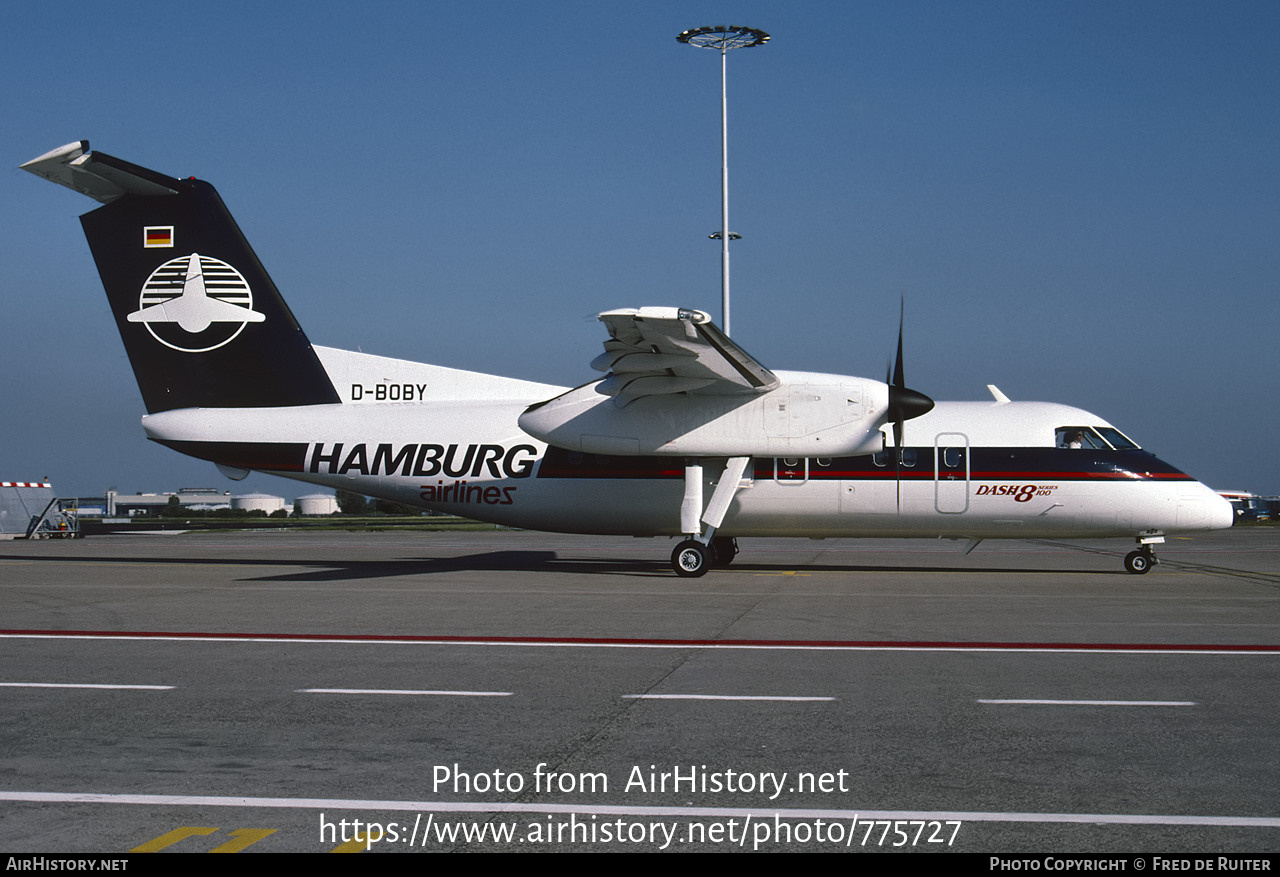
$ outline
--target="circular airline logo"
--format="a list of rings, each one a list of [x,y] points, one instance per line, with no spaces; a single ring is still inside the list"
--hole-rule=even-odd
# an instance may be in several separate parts
[[[165,262],[155,269],[142,287],[138,310],[128,315],[128,322],[142,323],[156,340],[174,350],[191,353],[207,352],[222,347],[237,337],[249,322],[262,322],[266,316],[253,310],[252,291],[241,273],[227,262],[193,253]]]

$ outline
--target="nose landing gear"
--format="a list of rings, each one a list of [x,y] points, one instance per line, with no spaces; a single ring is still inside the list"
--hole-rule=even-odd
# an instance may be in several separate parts
[[[1163,533],[1157,530],[1150,530],[1140,534],[1136,538],[1139,547],[1125,556],[1124,563],[1125,569],[1132,574],[1145,574],[1155,565],[1159,562],[1154,551],[1154,545],[1164,543],[1165,537]]]
[[[1124,560],[1124,565],[1127,571],[1132,574],[1145,574],[1155,565],[1159,562],[1150,543],[1145,543],[1138,549],[1127,554]]]
[[[1132,574],[1143,574],[1147,573],[1157,560],[1151,551],[1137,550],[1131,552],[1125,557],[1124,564],[1127,571]]]

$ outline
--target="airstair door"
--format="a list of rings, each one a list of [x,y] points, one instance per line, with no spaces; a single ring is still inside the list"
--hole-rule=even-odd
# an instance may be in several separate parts
[[[934,456],[935,470],[935,510],[942,514],[961,514],[967,511],[969,506],[970,459],[968,439],[964,433],[939,433],[935,438]]]

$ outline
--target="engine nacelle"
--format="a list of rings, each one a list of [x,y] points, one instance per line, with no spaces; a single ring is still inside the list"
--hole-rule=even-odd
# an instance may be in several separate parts
[[[816,373],[776,372],[781,385],[763,394],[702,395],[696,392],[645,396],[623,405],[601,391],[599,381],[530,407],[518,420],[522,429],[539,440],[570,450],[609,455],[734,456],[837,456],[873,453],[883,449],[883,426],[889,401],[888,385],[874,380]]]

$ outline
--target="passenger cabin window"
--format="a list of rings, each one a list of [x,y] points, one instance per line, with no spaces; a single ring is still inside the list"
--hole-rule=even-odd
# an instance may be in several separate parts
[[[872,454],[872,460],[877,467],[884,467],[893,466],[895,450],[891,448]],[[903,448],[900,453],[900,466],[910,468],[916,466],[918,458],[917,451],[913,448]]]
[[[808,479],[808,466],[809,460],[805,458],[775,458],[775,481],[783,483],[802,483]]]

